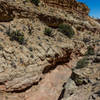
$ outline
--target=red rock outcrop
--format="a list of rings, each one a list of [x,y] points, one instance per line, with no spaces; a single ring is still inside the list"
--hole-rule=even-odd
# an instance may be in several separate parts
[[[52,72],[47,74],[43,80],[41,82],[39,89],[34,93],[32,93],[32,95],[25,99],[28,100],[58,100],[59,96],[61,93],[62,88],[62,84],[68,80],[71,75],[71,71],[72,73],[71,69],[70,69],[65,65],[60,65]]]
[[[47,4],[54,7],[61,8],[65,10],[69,10],[67,9],[76,11],[78,12],[81,13],[88,15],[89,11],[89,9],[85,4],[78,2],[75,0],[41,0],[43,1]]]

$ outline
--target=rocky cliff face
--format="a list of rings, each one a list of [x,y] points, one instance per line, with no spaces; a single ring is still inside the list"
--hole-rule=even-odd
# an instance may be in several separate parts
[[[89,11],[89,9],[85,4],[77,2],[76,0],[41,0],[43,1],[47,4],[54,7],[61,8],[65,10],[70,10],[71,12],[71,10],[84,14],[88,15]]]
[[[87,15],[89,10],[85,5],[72,0],[69,1],[67,0],[63,2],[59,1],[43,1],[49,5],[47,5],[42,2],[41,1],[38,7],[29,1],[23,0],[0,0],[0,15],[1,13],[0,20],[0,100],[67,100],[65,99],[72,100],[95,100],[99,100],[100,98],[99,94],[100,84],[100,72],[99,68],[100,64],[100,24],[96,21]],[[59,30],[59,25],[63,24],[69,25],[75,34],[72,38],[68,38],[67,34],[64,33]],[[80,59],[82,59],[86,56],[85,62],[86,67],[82,67],[84,64],[84,60],[81,65],[77,67],[77,62],[79,63]],[[82,6],[82,5],[86,7],[87,10],[84,12]],[[67,6],[72,9],[68,11],[65,9],[68,9]],[[78,8],[81,12],[77,13]],[[87,56],[87,52],[91,54]],[[51,7],[56,5],[58,7]],[[76,11],[73,12],[74,7]],[[89,48],[90,46],[93,50],[89,49]],[[77,9],[73,6],[76,5]],[[64,9],[60,9],[61,6]],[[88,60],[88,66],[86,64]],[[65,7],[63,4],[65,3]],[[70,5],[74,5],[71,7]],[[82,14],[83,12],[86,14]],[[45,29],[50,28],[47,30]]]

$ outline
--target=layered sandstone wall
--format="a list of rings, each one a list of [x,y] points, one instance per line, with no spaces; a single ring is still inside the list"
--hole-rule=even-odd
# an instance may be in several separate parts
[[[89,9],[85,4],[77,2],[76,0],[41,0],[43,1],[50,6],[57,7],[58,8],[62,8],[66,10],[67,9],[74,10],[81,13],[88,15],[89,11]]]

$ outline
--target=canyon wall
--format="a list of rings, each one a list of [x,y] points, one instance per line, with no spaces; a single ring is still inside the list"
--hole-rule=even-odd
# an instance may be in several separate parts
[[[84,4],[80,2],[78,2],[75,0],[41,0],[44,1],[47,5],[51,6],[64,9],[65,10],[69,10],[67,9],[71,10],[76,11],[80,13],[82,13],[88,15],[89,11],[89,8]]]

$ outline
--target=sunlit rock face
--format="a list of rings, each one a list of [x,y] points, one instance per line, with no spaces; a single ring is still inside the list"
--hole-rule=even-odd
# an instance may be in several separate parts
[[[85,4],[77,2],[76,0],[41,0],[43,1],[49,5],[55,7],[62,8],[68,10],[66,9],[71,9],[84,14],[88,14],[89,13],[89,9]]]
[[[87,6],[83,3],[79,3],[75,0],[41,0],[38,6],[33,3],[32,0],[0,0],[0,100],[100,100],[100,95],[99,97],[100,91],[100,24],[94,19],[89,16],[88,15],[89,10]],[[71,34],[74,32],[73,38],[69,38],[69,33]],[[59,27],[60,25],[65,27]],[[85,57],[85,64],[84,61],[84,56]],[[68,31],[67,33],[66,28]],[[88,61],[88,66],[87,64]]]

